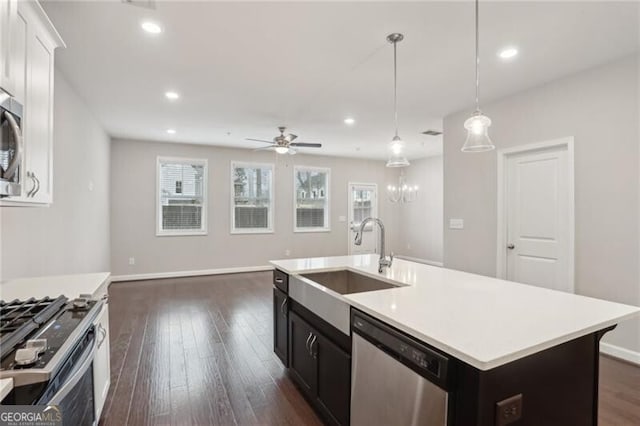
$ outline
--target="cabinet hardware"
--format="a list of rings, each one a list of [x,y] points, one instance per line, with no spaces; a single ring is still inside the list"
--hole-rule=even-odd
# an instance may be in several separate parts
[[[26,196],[27,198],[31,197],[34,192],[36,188],[36,182],[31,172],[29,171],[27,171],[26,176],[31,179],[33,184],[31,189],[27,192]]]
[[[310,355],[315,359],[317,356],[313,349],[313,346],[317,339],[317,336],[315,335],[313,335],[313,337],[311,341],[309,346],[310,348]]]
[[[275,282],[279,284],[282,284],[284,282],[283,278],[275,278]]]
[[[515,245],[513,244],[508,244],[507,247],[509,250],[513,250],[515,247]]]
[[[39,192],[40,188],[40,182],[34,172],[32,172],[32,177],[35,181],[36,183],[36,187],[34,191],[31,196],[33,197]]]
[[[309,352],[310,354],[309,343],[310,339],[312,338],[313,334],[310,332],[308,337],[307,338],[305,345],[305,346],[307,350],[307,352]]]
[[[98,332],[100,333],[101,337],[101,338],[98,343],[97,347],[100,348],[106,339],[106,335],[107,335],[106,329],[101,325],[103,324],[98,324]]]
[[[282,303],[280,309],[281,312],[283,316],[286,316],[286,306],[288,302],[288,298],[285,298]]]

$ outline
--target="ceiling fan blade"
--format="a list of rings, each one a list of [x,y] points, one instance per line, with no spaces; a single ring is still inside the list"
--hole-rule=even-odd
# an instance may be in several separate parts
[[[291,142],[297,138],[298,136],[294,134],[290,134],[292,133],[288,134],[285,138],[286,139],[290,142]]]
[[[275,143],[273,141],[261,140],[262,139],[245,138],[245,140],[250,141],[266,143],[273,144]]]
[[[298,143],[291,143],[290,146],[303,147],[317,148],[321,148],[322,146],[322,144],[318,143],[305,143],[302,142]]]
[[[294,155],[297,154],[297,150],[293,149],[294,148],[289,148],[288,152],[286,152],[290,155]]]

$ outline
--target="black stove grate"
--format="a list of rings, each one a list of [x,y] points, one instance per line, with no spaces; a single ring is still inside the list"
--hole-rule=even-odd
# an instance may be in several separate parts
[[[49,320],[66,305],[68,299],[62,295],[54,299],[47,297],[40,299],[31,298],[25,301],[15,300],[10,302],[0,301],[0,360],[10,353],[28,337],[32,333]]]

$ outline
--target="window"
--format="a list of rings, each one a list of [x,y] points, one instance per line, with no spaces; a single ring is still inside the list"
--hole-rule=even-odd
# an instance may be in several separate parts
[[[168,158],[158,157],[157,170],[158,205],[157,210],[157,235],[161,236],[172,235],[203,235],[207,234],[206,208],[207,160],[196,160],[177,158]]]
[[[264,233],[273,232],[273,174],[274,166],[270,164],[242,163],[232,162],[231,167],[231,216],[232,220],[231,227],[231,233]]]
[[[330,169],[306,167],[294,167],[294,216],[295,220],[294,231],[299,232],[330,231],[329,207]]]

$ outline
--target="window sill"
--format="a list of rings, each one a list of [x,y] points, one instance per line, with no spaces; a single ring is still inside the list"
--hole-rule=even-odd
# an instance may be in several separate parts
[[[294,228],[294,233],[326,233],[331,232],[331,228]]]
[[[259,234],[274,234],[274,230],[272,229],[245,229],[239,230],[241,229],[234,229],[230,231],[230,234],[234,235]]]
[[[156,236],[159,237],[171,237],[192,236],[207,236],[209,232],[205,231],[201,231],[179,232],[168,232],[164,231],[160,232],[156,232]]]

